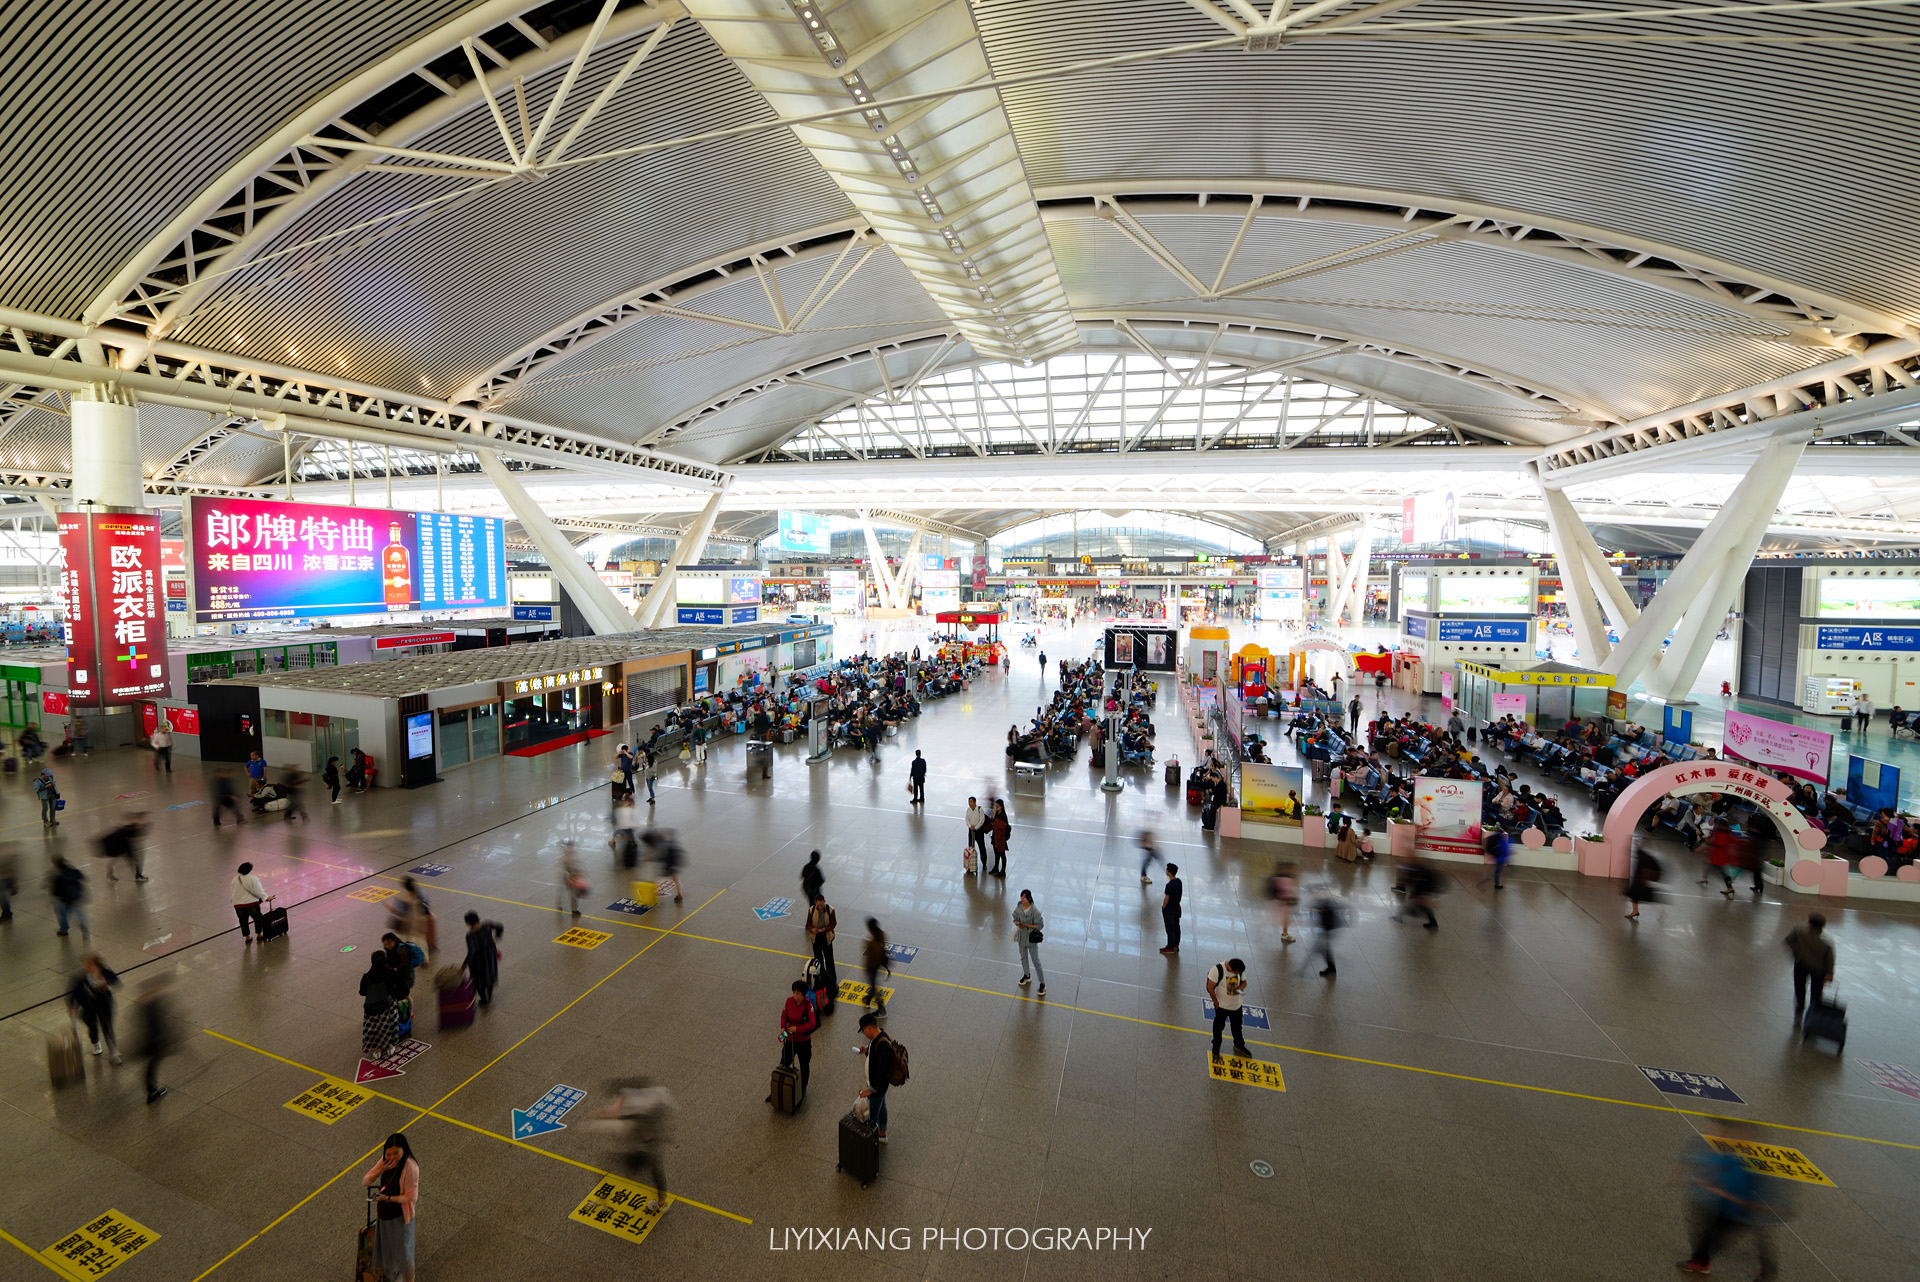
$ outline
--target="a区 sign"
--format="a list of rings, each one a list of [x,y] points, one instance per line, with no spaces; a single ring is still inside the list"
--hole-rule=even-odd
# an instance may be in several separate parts
[[[59,517],[60,540],[65,563],[60,584],[66,615],[69,681],[72,703],[81,707],[131,704],[168,692],[159,518],[152,514],[72,512]]]

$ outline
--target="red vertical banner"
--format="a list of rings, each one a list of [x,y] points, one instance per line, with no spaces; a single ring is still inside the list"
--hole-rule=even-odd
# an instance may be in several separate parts
[[[69,685],[76,706],[103,706],[135,703],[168,692],[159,517],[145,514],[62,513],[59,521],[64,564],[62,594],[67,620]]]

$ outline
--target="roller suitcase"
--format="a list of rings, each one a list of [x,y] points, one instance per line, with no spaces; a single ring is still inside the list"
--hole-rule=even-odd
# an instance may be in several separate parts
[[[286,937],[288,933],[288,911],[284,908],[275,908],[259,916],[259,936],[262,942],[266,942]]]
[[[374,1202],[369,1198],[368,1203],[367,1222],[358,1235],[356,1264],[352,1282],[383,1282],[384,1275],[377,1257],[377,1230],[374,1223],[373,1210]]]
[[[455,987],[440,989],[438,996],[438,1026],[443,1031],[467,1027],[473,1023],[477,1006],[477,1000],[474,987],[470,978],[463,977]]]
[[[47,1053],[51,1084],[58,1089],[84,1081],[83,1059],[78,1038],[72,1030],[68,1029],[48,1036]]]
[[[1803,1042],[1810,1042],[1817,1039],[1832,1042],[1837,1054],[1844,1049],[1847,1032],[1846,1008],[1836,1000],[1831,1000],[1815,997],[1805,1014],[1802,1026]]]
[[[1168,762],[1164,769],[1165,784],[1169,787],[1176,787],[1180,784],[1181,776],[1181,767],[1177,759]]]
[[[793,1067],[777,1067],[772,1069],[770,1095],[776,1111],[789,1115],[796,1114],[804,1099],[798,1069]]]
[[[879,1147],[877,1127],[869,1120],[863,1121],[850,1111],[839,1123],[838,1158],[837,1168],[857,1178],[863,1188],[867,1187],[877,1178],[879,1161]]]
[[[1202,804],[1202,789],[1196,784],[1189,784],[1186,791],[1187,805],[1196,806]]]
[[[836,993],[827,983],[825,967],[817,957],[808,960],[803,969],[802,978],[820,1016],[831,1012]]]

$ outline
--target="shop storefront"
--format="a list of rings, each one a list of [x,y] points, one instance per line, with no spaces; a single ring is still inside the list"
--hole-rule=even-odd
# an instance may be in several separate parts
[[[603,729],[607,725],[608,697],[615,689],[604,667],[597,666],[516,678],[500,683],[501,698],[505,706],[505,750],[510,754],[559,739]]]

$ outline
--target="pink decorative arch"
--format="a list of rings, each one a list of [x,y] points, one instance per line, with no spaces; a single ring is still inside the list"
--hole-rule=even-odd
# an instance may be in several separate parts
[[[1302,639],[1290,645],[1288,651],[1289,655],[1311,651],[1319,651],[1331,653],[1340,657],[1348,673],[1355,671],[1354,657],[1345,646],[1332,641],[1321,639]]]
[[[1675,763],[1643,774],[1618,796],[1607,816],[1603,832],[1608,844],[1612,876],[1628,876],[1633,832],[1646,811],[1664,796],[1716,792],[1736,796],[1762,807],[1782,834],[1789,868],[1800,859],[1816,859],[1827,837],[1790,804],[1792,789],[1762,771],[1739,762],[1722,760]]]

